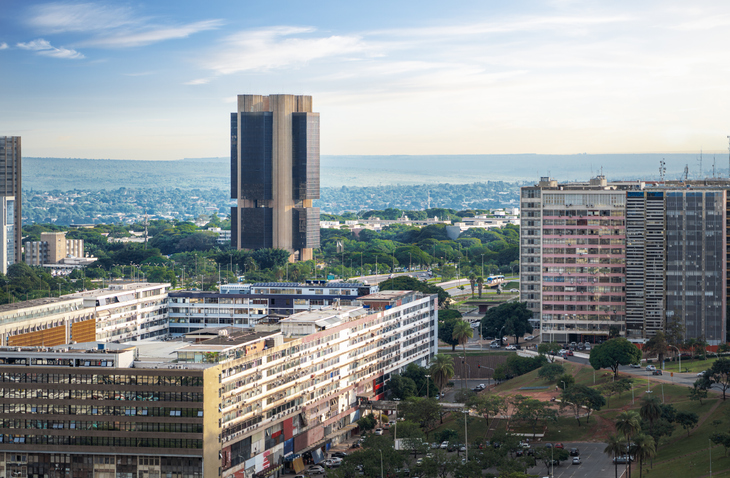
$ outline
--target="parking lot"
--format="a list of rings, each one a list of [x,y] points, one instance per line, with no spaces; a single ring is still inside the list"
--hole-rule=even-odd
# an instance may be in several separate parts
[[[580,450],[580,456],[582,464],[573,466],[570,459],[554,467],[554,478],[613,478],[615,472],[612,458],[602,452],[606,444],[596,443],[563,443],[566,450],[575,447]],[[533,474],[541,477],[549,475],[544,464],[539,462],[537,466],[528,470],[528,474]],[[625,469],[625,465],[619,465],[619,477]],[[543,445],[536,444],[538,447]]]

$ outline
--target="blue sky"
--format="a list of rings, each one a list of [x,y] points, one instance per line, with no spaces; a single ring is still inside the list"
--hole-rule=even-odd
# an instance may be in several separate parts
[[[229,113],[234,110],[236,94],[292,93],[313,95],[315,110],[321,113],[321,148],[323,154],[445,154],[681,152],[727,152],[730,103],[730,3],[671,1],[386,1],[350,2],[157,0],[129,2],[3,2],[0,19],[0,135],[22,135],[24,156],[165,160],[229,155]]]

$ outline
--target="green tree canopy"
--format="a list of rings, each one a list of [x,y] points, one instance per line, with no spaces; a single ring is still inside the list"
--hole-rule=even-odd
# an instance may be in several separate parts
[[[553,382],[561,375],[565,373],[565,369],[562,364],[554,363],[545,363],[538,371],[538,377],[542,378],[548,381]]]
[[[393,374],[390,379],[386,384],[386,391],[390,393],[390,398],[403,400],[413,396],[417,395],[417,388],[415,382],[410,378],[402,376],[398,374]]]
[[[572,406],[575,417],[580,427],[580,414],[584,408],[588,411],[586,419],[588,421],[593,410],[600,410],[606,403],[605,398],[601,395],[599,391],[585,385],[579,384],[573,384],[561,392],[561,406]]]
[[[439,303],[443,303],[450,295],[441,287],[429,284],[428,283],[409,276],[398,276],[380,283],[380,290],[413,290],[421,292],[425,294],[434,294],[438,295]]]
[[[533,328],[529,321],[532,316],[532,312],[528,310],[525,302],[508,302],[494,308],[489,309],[481,321],[482,335],[501,338],[501,333],[503,326],[505,334],[514,336],[516,344],[525,333],[532,333]]]
[[[591,366],[596,370],[603,368],[611,368],[614,372],[614,376],[618,378],[618,369],[620,365],[628,365],[632,363],[638,363],[641,358],[641,353],[640,349],[623,337],[618,337],[607,341],[592,348],[589,359]]]

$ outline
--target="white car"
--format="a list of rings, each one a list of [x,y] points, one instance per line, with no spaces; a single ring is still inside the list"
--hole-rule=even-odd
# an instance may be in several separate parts
[[[505,347],[505,350],[517,350],[517,348],[513,345],[507,345],[509,346]]]
[[[449,445],[448,441],[443,441],[440,446],[441,449],[447,449],[448,447],[448,443]]]
[[[324,474],[325,470],[322,466],[318,465],[311,465],[306,471],[306,473],[310,475],[315,474]]]
[[[374,435],[383,435],[383,430],[382,428],[379,428],[375,429],[374,433],[376,434]]]
[[[695,376],[699,377],[704,378],[705,374],[704,370],[703,372],[700,372]]]
[[[656,366],[652,365],[649,365],[646,367],[646,371],[654,371],[656,370]]]

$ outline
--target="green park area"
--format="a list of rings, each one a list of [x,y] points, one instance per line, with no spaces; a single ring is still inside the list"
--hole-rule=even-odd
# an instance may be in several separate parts
[[[678,477],[708,476],[711,464],[713,477],[730,477],[730,406],[716,389],[707,390],[706,383],[693,387],[672,383],[671,377],[641,377],[615,372],[609,365],[595,370],[592,366],[571,362],[550,362],[550,356],[525,357],[503,352],[498,355],[469,353],[467,360],[486,360],[489,355],[495,364],[495,377],[501,377],[498,384],[478,391],[460,389],[460,379],[453,376],[461,361],[458,354],[438,354],[429,369],[412,366],[401,376],[395,376],[386,386],[391,399],[399,399],[398,421],[381,436],[368,436],[361,450],[355,452],[357,463],[379,465],[381,453],[392,465],[392,477],[409,468],[411,476],[458,478],[476,476],[528,478],[527,471],[548,464],[545,443],[599,443],[604,455],[590,458],[608,463],[614,456],[624,454],[628,445],[636,459],[632,466],[632,475]],[[640,359],[640,352],[625,346],[624,339],[616,339],[603,353],[628,353],[620,359],[630,363]],[[453,402],[466,404],[455,409],[442,407],[438,400],[425,398],[428,389],[431,397],[443,390],[454,392]],[[729,383],[730,370],[723,359],[713,369],[715,383]],[[346,476],[347,459],[343,467],[328,472],[328,476]],[[533,456],[528,456],[519,442],[529,438]],[[570,460],[566,451],[551,450],[562,462]],[[405,452],[392,451],[396,433]],[[458,451],[465,444],[469,447],[469,461]],[[442,450],[431,444],[449,442],[448,449]],[[715,361],[705,360],[703,368],[710,368]],[[379,425],[376,418],[368,428],[373,429]],[[619,475],[626,466],[619,465]]]

